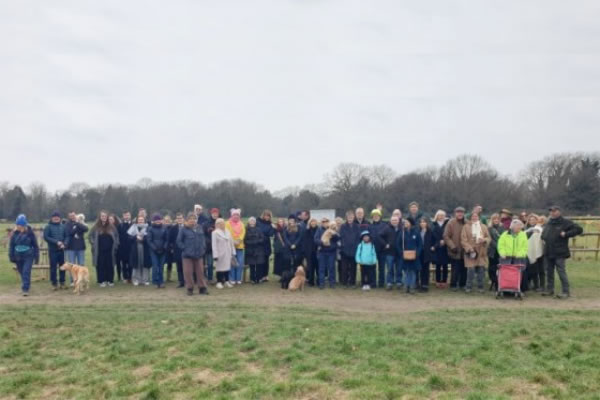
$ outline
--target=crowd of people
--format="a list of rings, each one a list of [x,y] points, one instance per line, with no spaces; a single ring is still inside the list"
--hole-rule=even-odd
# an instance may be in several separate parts
[[[361,207],[346,212],[345,218],[315,220],[306,209],[275,221],[271,212],[266,209],[258,218],[250,217],[244,225],[241,209],[230,209],[228,219],[223,218],[219,209],[213,207],[207,217],[199,204],[187,215],[178,212],[174,218],[156,213],[149,217],[145,209],[140,209],[135,219],[126,211],[120,217],[102,210],[92,227],[88,228],[83,215],[71,212],[65,220],[55,211],[43,231],[43,239],[47,242],[51,284],[54,290],[67,288],[67,276],[59,267],[66,262],[85,266],[85,245],[90,244],[99,287],[112,287],[117,280],[136,286],[154,285],[159,289],[165,288],[165,282],[176,280],[178,288],[185,288],[188,295],[193,295],[197,286],[199,294],[208,294],[209,284],[218,289],[232,288],[245,282],[245,274],[254,285],[269,281],[271,260],[274,275],[282,276],[304,266],[308,285],[322,289],[335,287],[371,289],[403,290],[410,294],[430,291],[430,268],[435,267],[435,288],[471,293],[474,289],[483,294],[486,269],[491,290],[497,288],[497,269],[500,264],[522,265],[522,291],[537,291],[546,296],[554,296],[555,268],[559,276],[562,290],[556,297],[567,298],[571,294],[565,263],[570,256],[568,240],[584,231],[580,226],[562,216],[559,206],[550,207],[548,217],[524,212],[514,216],[510,210],[504,209],[486,218],[480,205],[476,205],[468,214],[463,207],[456,207],[451,218],[441,209],[430,218],[422,213],[417,202],[411,202],[405,216],[400,209],[395,209],[386,223],[383,219],[383,208],[380,204],[370,212],[370,222]],[[11,238],[9,256],[21,276],[22,294],[27,297],[30,289],[32,264],[39,262],[39,245],[25,215],[18,215]]]

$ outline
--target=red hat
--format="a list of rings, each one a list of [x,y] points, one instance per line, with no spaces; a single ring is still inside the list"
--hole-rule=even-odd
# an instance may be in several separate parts
[[[217,208],[212,208],[210,211],[211,214],[215,213],[220,214],[220,210]]]

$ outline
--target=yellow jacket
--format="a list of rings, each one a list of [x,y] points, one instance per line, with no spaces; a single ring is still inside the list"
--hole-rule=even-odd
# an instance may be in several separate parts
[[[500,237],[498,241],[498,253],[501,258],[526,258],[528,254],[528,239],[526,233],[522,231],[517,234],[516,236],[509,232],[510,231],[505,231]]]
[[[242,229],[240,235],[235,235],[232,227],[229,220],[225,222],[225,228],[229,231],[234,242],[235,248],[238,249],[244,249],[244,240],[246,232],[246,229],[244,224],[240,221],[242,225]]]

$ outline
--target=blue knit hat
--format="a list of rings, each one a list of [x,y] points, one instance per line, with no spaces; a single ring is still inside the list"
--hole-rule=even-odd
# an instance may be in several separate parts
[[[16,219],[16,220],[15,224],[18,226],[27,226],[28,224],[28,222],[26,217],[24,214],[20,214]]]
[[[60,219],[61,215],[59,211],[55,211],[51,214],[51,218],[58,217],[59,217]]]

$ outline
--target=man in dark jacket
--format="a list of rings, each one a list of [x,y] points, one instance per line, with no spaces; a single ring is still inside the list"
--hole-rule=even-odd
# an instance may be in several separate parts
[[[195,283],[199,289],[199,293],[204,295],[208,294],[204,271],[204,265],[203,261],[206,248],[206,241],[204,237],[204,227],[197,224],[197,216],[191,212],[187,218],[184,227],[180,229],[176,241],[177,247],[181,250],[181,254],[183,262],[184,277],[188,295],[192,295]]]
[[[184,225],[184,217],[182,213],[177,213],[176,215],[175,224],[172,225],[169,230],[169,245],[173,250],[173,259],[176,264],[176,268],[177,274],[178,284],[177,288],[181,288],[185,287],[183,268],[182,259],[182,250],[177,244],[177,238],[181,229],[183,229]]]
[[[377,271],[377,287],[374,283],[371,287],[385,288],[385,269],[386,257],[384,253],[384,244],[382,240],[381,235],[387,224],[382,221],[382,213],[378,208],[371,211],[372,222],[369,226],[368,231],[370,232],[373,243],[375,247],[378,262]]]
[[[58,290],[57,270],[59,272],[60,288],[65,288],[65,271],[59,271],[60,266],[64,265],[65,259],[65,253],[64,255],[65,243],[67,238],[65,228],[62,223],[60,213],[56,211],[51,215],[51,219],[44,229],[43,236],[48,245],[48,251],[50,266],[50,279],[54,290]]]
[[[211,216],[208,220],[203,226],[206,243],[205,264],[205,274],[208,284],[212,283],[214,274],[213,269],[214,263],[212,251],[212,233],[215,229],[215,224],[217,219],[222,217],[218,208],[212,208],[210,211]]]
[[[561,283],[562,289],[562,293],[556,297],[563,299],[570,297],[570,290],[568,278],[566,270],[566,259],[570,258],[570,253],[568,245],[569,238],[574,237],[583,233],[582,227],[569,220],[562,217],[560,208],[557,205],[550,207],[550,218],[543,230],[542,235],[542,239],[545,244],[544,252],[546,261],[547,273],[547,291],[542,294],[548,296],[554,295],[554,270],[557,270]]]
[[[358,245],[360,242],[360,233],[361,233],[359,225],[354,223],[355,218],[354,213],[352,210],[346,212],[346,223],[342,224],[339,231],[341,242],[341,273],[339,278],[340,284],[346,287],[356,287],[356,272],[357,267],[356,262],[356,253]]]
[[[71,263],[81,265],[85,265],[85,251],[86,247],[85,242],[84,235],[88,230],[88,226],[85,224],[77,221],[76,213],[72,211],[68,215],[69,221],[64,225],[66,237],[65,244],[65,255],[68,262]]]
[[[154,285],[158,288],[164,288],[164,276],[163,269],[165,262],[167,248],[169,243],[168,238],[168,233],[167,228],[163,225],[163,221],[160,214],[154,214],[152,218],[152,224],[148,230],[146,238],[150,250],[150,254],[152,265],[152,280]]]
[[[388,225],[381,232],[380,236],[383,246],[383,254],[385,257],[385,263],[387,267],[386,282],[386,289],[390,291],[395,283],[399,290],[402,286],[401,260],[396,245],[398,232],[401,229],[400,224],[400,219],[396,216],[392,216]]]
[[[131,247],[132,240],[128,233],[132,223],[131,220],[131,214],[128,210],[122,213],[122,222],[117,226],[117,230],[119,237],[119,245],[117,249],[117,263],[122,273],[122,279],[128,283],[131,283],[132,275],[132,270],[130,265]]]
[[[199,204],[194,205],[194,212],[197,218],[197,225],[204,227],[207,222],[208,222],[209,218],[206,217],[203,212],[203,206]]]

